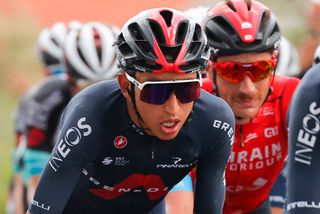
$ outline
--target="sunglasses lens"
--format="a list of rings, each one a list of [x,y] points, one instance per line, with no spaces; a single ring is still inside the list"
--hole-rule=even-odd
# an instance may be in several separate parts
[[[255,68],[252,73],[254,83],[255,82],[256,82],[266,78],[273,72],[273,67],[271,62],[267,61],[258,61],[260,62],[256,62],[256,64],[254,66]]]
[[[170,94],[170,88],[168,84],[149,84],[144,86],[142,90],[140,95],[140,99],[145,102],[151,104],[160,105],[164,103],[168,98]]]
[[[175,91],[176,91],[176,95],[178,99],[179,99],[181,103],[187,103],[192,102],[198,99],[200,95],[200,84],[197,82],[191,82],[187,84],[180,84]]]
[[[249,77],[253,80],[251,81],[256,82],[266,78],[267,77],[272,73],[273,69],[272,63],[271,60],[269,61],[258,61],[251,63],[241,63],[229,61],[230,62],[216,62],[215,65],[215,70],[218,76],[223,79],[230,82],[234,83],[238,83],[242,81],[244,79],[245,75],[249,74]]]
[[[200,94],[200,84],[197,82],[191,82],[187,83],[181,83],[159,84],[149,84],[144,86],[141,92],[140,97],[141,100],[147,103],[156,105],[160,105],[166,102],[171,94],[171,93],[175,93],[177,97],[180,101],[181,103],[185,103],[192,102],[199,98]]]

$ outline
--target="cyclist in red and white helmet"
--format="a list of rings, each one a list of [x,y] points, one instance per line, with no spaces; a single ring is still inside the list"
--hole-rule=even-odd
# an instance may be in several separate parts
[[[31,201],[41,173],[47,161],[54,146],[56,133],[59,119],[64,108],[72,97],[80,90],[91,84],[102,80],[114,78],[116,74],[119,70],[114,69],[116,56],[115,49],[112,45],[116,38],[114,31],[115,27],[96,22],[91,22],[82,25],[79,29],[72,30],[68,32],[62,46],[63,65],[66,70],[66,78],[61,78],[57,76],[51,76],[39,83],[28,99],[25,128],[26,143],[27,147],[23,157],[24,167],[23,171],[28,187],[28,196]]]
[[[243,0],[227,0],[219,3],[208,12],[202,26],[208,38],[208,43],[212,50],[211,58],[212,62],[209,74],[214,82],[215,94],[226,100],[232,109],[236,120],[235,143],[232,148],[231,156],[226,169],[226,198],[224,206],[224,213],[271,213],[269,198],[269,192],[283,167],[288,151],[286,120],[286,115],[291,96],[299,81],[298,79],[273,74],[278,60],[278,50],[281,34],[276,18],[269,8],[257,1]]]
[[[129,213],[163,213],[164,210],[154,210],[171,188],[190,172],[194,167],[198,166],[195,206],[198,213],[221,213],[224,197],[224,172],[232,142],[234,119],[231,111],[225,101],[201,90],[201,72],[207,65],[210,55],[205,34],[199,25],[181,12],[170,8],[155,8],[144,11],[129,19],[122,29],[116,43],[119,63],[124,72],[118,75],[118,81],[101,82],[85,89],[72,99],[65,110],[62,119],[56,146],[41,178],[29,210],[32,213],[104,213],[108,212],[120,214]],[[213,203],[207,198],[214,199]]]

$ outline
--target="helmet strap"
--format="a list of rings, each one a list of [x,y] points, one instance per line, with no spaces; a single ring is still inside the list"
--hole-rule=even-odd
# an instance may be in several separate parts
[[[144,128],[143,129],[142,123],[144,122],[141,116],[141,115],[138,110],[136,104],[135,95],[134,91],[135,87],[134,84],[130,83],[130,91],[127,87],[127,92],[128,92],[131,98],[131,102],[132,102],[135,114],[137,115],[138,121],[139,124],[137,124],[141,130],[145,133],[147,132],[145,131],[150,129]]]

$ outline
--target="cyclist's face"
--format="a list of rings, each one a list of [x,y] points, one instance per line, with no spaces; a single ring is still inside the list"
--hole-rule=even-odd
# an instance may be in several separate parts
[[[194,102],[182,103],[173,92],[166,101],[162,104],[156,105],[141,101],[140,96],[141,90],[135,87],[135,94],[136,104],[138,111],[143,119],[143,122],[140,122],[142,127],[146,130],[148,134],[155,136],[163,140],[169,140],[175,138],[179,132],[181,128],[185,122],[192,109]],[[154,74],[137,72],[135,77],[138,82],[142,83],[148,81],[160,81],[175,80],[196,79],[196,73],[188,74],[166,73],[162,74]],[[139,122],[133,109],[133,105],[128,105],[130,115],[134,122],[139,126]]]
[[[272,75],[269,75],[268,77],[257,82],[253,82],[251,78],[247,75],[241,82],[237,83],[232,83],[228,81],[222,79],[216,74],[219,96],[226,100],[231,107],[236,117],[236,122],[240,124],[246,123],[257,114],[267,95],[270,86]],[[261,60],[271,60],[271,53],[265,52],[267,53],[247,53],[234,56],[220,57],[217,61],[233,61],[237,62],[246,63],[253,62]]]

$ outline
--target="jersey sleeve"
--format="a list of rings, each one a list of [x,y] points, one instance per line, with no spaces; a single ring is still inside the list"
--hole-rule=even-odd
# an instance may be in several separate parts
[[[229,106],[223,101],[223,105],[214,110],[219,113],[214,116],[213,123],[208,126],[206,130],[205,136],[207,145],[201,153],[197,167],[195,194],[195,209],[196,213],[222,213],[222,211],[225,195],[225,170],[227,162],[230,156],[230,152],[234,137],[234,127],[235,125],[234,116]]]
[[[94,160],[101,148],[100,140],[101,138],[96,127],[99,126],[98,121],[101,116],[100,111],[95,108],[94,105],[95,101],[85,96],[78,96],[71,101],[63,115],[60,125],[59,132],[56,143],[49,160],[41,177],[33,199],[29,209],[30,213],[62,213],[67,202],[82,172],[82,170],[90,161]]]
[[[280,81],[282,81],[283,87],[280,93],[281,101],[281,118],[282,130],[285,134],[286,137],[287,135],[287,119],[286,119],[290,102],[293,94],[300,81],[299,79],[292,77],[281,77]],[[286,163],[285,165],[273,186],[270,192],[269,199],[270,203],[272,207],[276,207],[283,208],[285,202],[286,190],[286,180],[287,170]]]
[[[320,95],[319,91],[320,87],[320,78],[319,74],[320,70],[320,64],[311,68],[304,77],[297,89],[293,97],[290,107],[288,124],[289,126],[289,147],[288,170],[287,192],[286,213],[295,214],[307,214],[320,213],[320,187],[319,183],[320,177],[320,172],[319,168],[320,160],[320,124],[319,120],[320,116]]]

